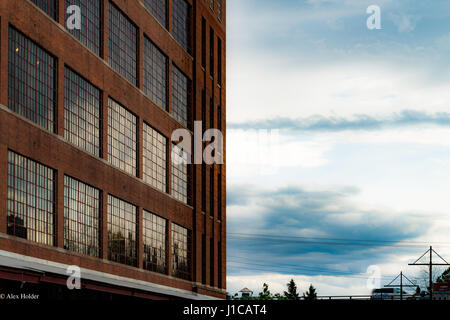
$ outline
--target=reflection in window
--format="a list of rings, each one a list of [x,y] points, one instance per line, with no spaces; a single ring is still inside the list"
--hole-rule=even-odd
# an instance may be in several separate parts
[[[143,125],[143,181],[164,192],[167,192],[167,139],[161,134],[145,123]]]
[[[108,162],[126,172],[133,175],[137,174],[136,156],[137,148],[137,117],[116,102],[109,98],[108,103]]]
[[[217,16],[219,21],[222,21],[222,0],[217,0]]]
[[[108,195],[107,206],[107,217],[108,247],[108,259],[112,261],[133,266],[137,266],[137,224],[136,220],[137,216],[137,208],[133,205],[112,196]]]
[[[99,90],[76,73],[66,67],[65,70],[65,84],[64,107],[64,138],[81,148],[95,155],[100,156],[100,104],[101,95]]]
[[[108,47],[108,62],[112,68],[129,80],[133,84],[137,85],[137,28],[116,6],[109,2],[109,14]]]
[[[7,232],[8,234],[43,244],[53,246],[55,238],[55,174],[54,170],[13,152],[8,151],[8,185],[7,218]]]
[[[11,110],[49,130],[54,132],[54,113],[56,101],[56,59],[36,44],[14,28],[9,27],[9,82],[8,105]]]
[[[32,2],[36,4],[39,8],[45,12],[55,20],[56,20],[57,14],[57,0],[32,0]]]
[[[146,37],[144,37],[143,71],[143,92],[147,95],[159,106],[165,110],[167,110],[167,71],[168,73],[167,57]]]
[[[181,202],[188,203],[188,164],[188,154],[179,147],[173,143],[172,150],[172,161],[171,184],[172,190],[171,194],[177,199]]]
[[[143,267],[148,270],[163,273],[167,273],[167,220],[144,210],[143,211],[143,244],[144,248],[143,253]]]
[[[67,8],[72,5],[77,5],[81,10],[81,29],[67,30],[75,37],[97,55],[100,55],[101,24],[101,0],[65,0],[66,14],[66,22],[70,15],[67,12]]]
[[[144,5],[145,5],[148,9],[158,20],[164,27],[167,27],[167,0],[143,0]]]
[[[99,257],[100,251],[100,247],[99,243],[100,235],[99,231],[100,227],[100,192],[99,190],[67,176],[64,176],[64,248],[72,251],[91,256]]]
[[[172,32],[174,37],[178,42],[186,51],[191,52],[191,39],[190,41],[191,23],[190,12],[191,10],[190,5],[184,0],[172,0]]]
[[[172,224],[171,238],[172,244],[172,275],[183,279],[190,280],[191,278],[191,238],[189,230],[173,223]]]
[[[172,113],[176,120],[177,120],[186,127],[190,126],[190,120],[189,116],[190,110],[190,80],[173,64],[172,73]]]

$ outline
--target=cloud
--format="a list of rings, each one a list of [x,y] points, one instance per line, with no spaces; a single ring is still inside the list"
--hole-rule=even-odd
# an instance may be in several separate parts
[[[417,22],[420,20],[420,17],[414,15],[400,14],[390,13],[389,16],[390,19],[394,24],[397,28],[398,32],[403,33],[407,32],[411,32],[415,30]]]
[[[394,113],[386,117],[379,117],[362,114],[355,115],[351,118],[345,117],[316,115],[304,118],[291,119],[282,117],[256,121],[250,121],[243,123],[228,123],[227,126],[230,129],[243,129],[247,128],[258,129],[284,129],[300,131],[335,131],[358,130],[377,130],[385,128],[400,127],[427,124],[442,126],[450,126],[450,113],[444,112],[428,113],[428,112],[412,110],[404,110],[398,113]]]
[[[228,222],[228,244],[229,274],[239,274],[251,267],[258,269],[252,273],[275,270],[280,273],[288,274],[294,272],[305,275],[352,275],[364,273],[368,265],[384,262],[382,257],[393,250],[398,254],[410,252],[411,248],[400,243],[416,238],[425,233],[430,224],[425,217],[413,212],[398,212],[365,207],[352,202],[348,199],[359,192],[356,187],[341,187],[328,190],[308,190],[295,186],[266,190],[249,185],[233,185],[228,188],[227,218]],[[252,214],[247,214],[247,208],[251,208]]]

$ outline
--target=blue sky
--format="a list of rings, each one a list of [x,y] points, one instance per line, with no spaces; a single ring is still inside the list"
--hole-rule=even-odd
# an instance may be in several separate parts
[[[450,1],[377,0],[279,0],[228,0],[227,6],[227,141],[228,291],[233,293],[246,286],[258,291],[265,281],[276,291],[280,291],[292,276],[303,291],[313,282],[320,294],[367,294],[367,267],[377,265],[382,273],[382,284],[402,270],[412,278],[422,278],[421,269],[406,266],[432,244],[445,256],[450,257],[449,217],[450,159]],[[381,30],[368,30],[366,8],[374,4],[381,7]]]

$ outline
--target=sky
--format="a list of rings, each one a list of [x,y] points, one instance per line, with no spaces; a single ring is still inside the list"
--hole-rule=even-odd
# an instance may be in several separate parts
[[[450,261],[450,213],[447,209],[450,204],[450,7],[450,1],[382,0],[227,0],[227,291],[233,294],[246,286],[258,293],[265,281],[273,292],[282,292],[290,278],[295,278],[300,291],[306,291],[311,282],[321,295],[370,294],[368,280],[374,269],[380,272],[380,285],[386,284],[402,271],[421,285],[425,277],[420,267],[408,266],[432,245],[440,255]],[[366,22],[370,15],[365,12],[369,5],[379,5],[381,12],[381,29],[368,30]]]

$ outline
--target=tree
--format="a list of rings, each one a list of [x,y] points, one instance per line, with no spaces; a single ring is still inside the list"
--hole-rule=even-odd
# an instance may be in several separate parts
[[[309,287],[309,290],[307,292],[303,293],[303,298],[306,300],[315,300],[317,299],[317,295],[316,290],[313,286],[312,283]]]
[[[284,291],[284,296],[289,300],[300,300],[300,298],[299,294],[297,290],[297,286],[294,280],[292,278],[287,284],[287,291]]]
[[[450,281],[450,267],[449,267],[437,278],[436,282],[441,283],[449,283]]]
[[[259,293],[259,300],[273,300],[273,297],[268,287],[268,284],[264,283],[263,286],[263,291]]]

